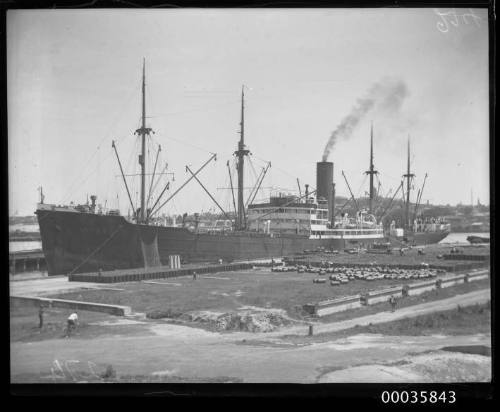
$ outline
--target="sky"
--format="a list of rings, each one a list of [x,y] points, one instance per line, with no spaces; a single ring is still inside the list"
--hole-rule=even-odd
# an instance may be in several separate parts
[[[326,144],[339,125],[352,120],[357,107],[368,100],[377,84],[401,84],[404,90],[396,105],[384,105],[385,96],[377,97],[349,131],[337,138],[327,160],[333,161],[337,195],[348,196],[343,170],[356,197],[363,196],[368,189],[370,127],[373,123],[374,162],[382,195],[391,194],[398,187],[406,168],[408,136],[411,143],[411,168],[415,175],[413,200],[428,173],[422,198],[436,204],[477,203],[489,204],[488,22],[486,9],[455,9],[456,19],[449,9],[378,9],[106,10],[8,10],[7,18],[8,144],[9,168],[9,214],[32,215],[39,200],[39,187],[43,187],[46,204],[85,203],[91,194],[97,194],[97,203],[109,208],[119,208],[125,215],[131,207],[111,144],[114,139],[132,196],[134,208],[139,202],[139,137],[133,133],[140,126],[142,66],[146,61],[146,124],[156,132],[148,141],[147,173],[152,173],[159,144],[158,170],[167,173],[156,176],[153,186],[147,176],[147,193],[151,185],[150,206],[170,180],[162,202],[188,179],[187,166],[195,171],[216,152],[218,160],[210,162],[197,176],[225,210],[233,210],[227,161],[236,181],[234,152],[239,138],[242,84],[245,92],[245,141],[252,154],[246,163],[245,184],[247,197],[263,167],[271,161],[271,166],[254,201],[264,201],[271,193],[298,193],[297,178],[303,191],[306,183],[315,188],[316,162],[321,161]],[[158,212],[170,214],[216,211],[215,204],[194,179]]]

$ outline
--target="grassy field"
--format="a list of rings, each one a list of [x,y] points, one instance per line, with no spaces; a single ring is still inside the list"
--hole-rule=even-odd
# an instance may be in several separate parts
[[[488,303],[438,312],[430,314],[383,323],[364,326],[357,326],[353,328],[336,332],[317,334],[311,337],[291,335],[282,338],[284,341],[298,345],[323,342],[329,342],[329,341],[359,334],[380,334],[392,336],[415,336],[434,335],[438,334],[443,335],[467,335],[480,333],[485,334],[491,333],[491,308],[490,303]]]
[[[415,296],[408,296],[397,300],[397,308],[402,308],[422,303],[445,299],[454,296],[488,288],[490,285],[490,279],[486,279],[465,284],[456,285],[452,287],[431,291]],[[327,323],[334,322],[377,313],[391,308],[388,302],[383,302],[372,305],[366,306],[347,311],[335,313],[318,319],[320,322]]]
[[[182,313],[199,310],[209,310],[217,312],[233,311],[243,306],[253,306],[285,309],[291,317],[297,315],[298,308],[305,304],[338,297],[353,295],[371,290],[413,282],[415,280],[392,280],[388,279],[373,281],[355,280],[343,285],[332,287],[328,282],[324,284],[315,284],[311,281],[318,276],[310,273],[297,273],[293,272],[279,273],[263,268],[249,271],[227,272],[204,276],[200,275],[195,281],[190,277],[183,277],[150,283],[144,282],[135,282],[120,284],[124,291],[92,290],[62,294],[51,296],[56,298],[131,306],[134,312],[170,311],[174,313]],[[466,290],[473,290],[478,286],[471,284]]]
[[[25,306],[27,307],[21,307],[11,308],[10,317],[10,342],[19,342],[36,341],[50,339],[64,339],[67,317],[73,312],[69,309],[58,309],[54,308],[45,310],[43,328],[39,329],[38,307]],[[129,326],[99,326],[94,323],[116,319],[114,316],[102,313],[85,311],[78,311],[79,319],[79,326],[72,335],[79,338],[91,338],[108,334],[112,335],[120,333],[125,327],[128,334],[139,333],[139,327],[130,328]],[[146,329],[144,326],[142,332]]]
[[[295,306],[341,296],[353,295],[372,289],[402,284],[402,280],[383,280],[371,282],[359,280],[352,281],[345,285],[331,287],[329,283],[323,284],[315,284],[311,281],[318,276],[306,272],[301,274],[292,272],[282,273],[275,273],[266,268],[257,270],[219,273],[212,276],[199,276],[195,281],[189,276],[151,283],[141,282],[121,284],[125,291],[101,291],[95,290],[57,295],[57,298],[132,306],[133,311],[144,312],[169,309],[175,312],[186,312],[196,310],[231,311],[241,306],[251,306],[281,308],[293,315]]]
[[[195,282],[190,278],[175,279],[181,286],[134,283],[123,285],[126,290],[122,292],[104,291],[88,291],[80,293],[66,294],[62,296],[71,299],[129,304],[138,306],[145,312],[156,310],[169,310],[180,313],[200,309],[218,311],[231,311],[245,305],[264,306],[266,302],[272,307],[288,308],[291,316],[300,319],[301,313],[294,310],[295,301],[289,301],[285,299],[304,300],[331,297],[331,293],[339,293],[346,287],[353,291],[360,288],[366,288],[367,282],[355,281],[337,288],[332,288],[328,285],[312,283],[313,274],[273,273],[264,274],[259,271],[250,274],[236,273],[234,279],[210,279],[198,278]],[[67,317],[72,311],[68,309],[46,309],[44,317],[44,326],[41,331],[38,327],[38,307],[12,307],[10,315],[10,341],[33,341],[64,338]],[[80,324],[75,335],[79,338],[84,339],[105,335],[117,335],[124,333],[128,335],[148,333],[148,324],[138,325],[98,325],[103,321],[114,321],[120,318],[107,314],[84,311],[79,311]],[[406,297],[398,301],[398,308],[441,299],[489,287],[489,280],[482,280],[426,293],[418,296]],[[389,310],[387,302],[332,314],[315,320],[325,323],[340,321]],[[381,287],[380,283],[372,282],[369,287]],[[192,326],[203,327],[203,325],[193,323]],[[295,283],[286,281],[295,278]],[[229,278],[227,273],[221,276]],[[258,277],[253,279],[250,275]]]
[[[465,307],[459,307],[455,309],[412,318],[403,319],[396,321],[361,327],[361,333],[374,333],[388,335],[428,335],[432,334],[461,335],[480,333],[491,333],[491,305],[488,303]]]
[[[121,290],[89,290],[55,295],[51,297],[63,299],[130,306],[134,312],[148,313],[157,312],[169,313],[175,318],[185,313],[194,311],[233,312],[245,306],[283,309],[293,318],[307,320],[307,315],[301,311],[302,305],[343,296],[348,296],[373,290],[415,282],[415,280],[386,279],[373,281],[355,280],[343,285],[332,287],[328,282],[324,284],[315,284],[311,281],[319,276],[317,274],[289,272],[271,272],[269,268],[259,268],[252,270],[201,275],[195,280],[187,276],[162,280],[124,283],[119,284]],[[22,310],[13,308],[11,312],[11,340],[30,340],[45,339],[63,335],[66,319],[69,314],[68,310],[53,310],[46,314],[46,327],[40,332],[38,328],[38,315],[37,308],[26,308]],[[362,254],[358,256],[344,254],[314,257],[321,260],[343,260],[351,262],[383,264],[382,259],[390,259],[390,263],[412,263],[411,259],[433,263],[428,258],[449,251],[450,247],[433,246],[426,248],[426,255],[417,255],[416,251],[412,250],[402,257],[395,255],[391,256]],[[419,296],[409,297],[399,300],[398,306],[402,307],[439,299],[488,287],[490,283],[488,279],[426,293]],[[333,322],[379,312],[388,309],[388,303],[377,304],[316,319],[321,322]],[[88,323],[105,319],[109,319],[109,315],[88,312],[82,315],[81,336],[112,332],[113,328],[107,329],[94,326],[87,328]],[[464,248],[465,253],[470,253],[468,249],[476,254],[489,253],[489,248]]]

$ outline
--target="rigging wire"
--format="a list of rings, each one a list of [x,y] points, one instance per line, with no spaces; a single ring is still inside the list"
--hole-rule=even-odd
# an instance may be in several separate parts
[[[95,168],[86,176],[85,176],[81,182],[79,182],[79,187],[81,187],[92,177],[99,171],[97,170],[99,169]],[[61,200],[60,204],[64,204],[71,196],[71,194],[70,194]],[[111,155],[112,154],[111,151],[110,151],[104,160],[107,160]]]
[[[128,159],[126,163],[125,170],[127,173],[128,174],[130,169],[132,168],[132,159],[133,161],[136,157],[136,156],[138,145],[137,139],[134,139],[134,146],[133,150],[130,151]]]
[[[83,170],[81,170],[79,176],[75,180],[64,193],[66,194],[61,201],[62,205],[67,199],[67,198],[73,195],[73,191],[76,186],[80,187],[81,185],[80,181],[82,176],[92,164],[92,162],[102,145],[105,140],[109,138],[109,134],[115,129],[118,122],[122,117],[125,111],[129,106],[132,100],[132,97],[137,93],[138,86],[132,87],[128,96],[123,102],[122,105],[118,111],[117,115],[111,123],[110,126],[99,142],[96,148],[83,164],[84,166]]]
[[[165,166],[161,170],[159,175],[155,182],[154,182],[151,194],[151,198],[154,199],[158,196],[155,195],[157,194],[156,190],[162,178],[162,176],[164,176],[168,169],[168,163],[165,163]],[[166,183],[161,185],[161,187],[163,187],[169,182],[168,178],[168,174],[166,178],[167,182]],[[161,163],[160,161],[161,157],[161,153],[160,156],[159,163]],[[174,181],[173,179],[172,182]]]
[[[213,154],[213,152],[205,148],[203,148],[199,146],[194,145],[185,141],[180,140],[176,138],[174,138],[170,136],[164,136],[164,138],[168,140],[172,140],[184,145],[194,148],[203,152]]]
[[[148,197],[150,201],[148,207],[151,207],[153,202],[156,197],[156,187],[158,182],[162,180],[162,175],[163,171],[161,170],[161,166],[163,162],[162,152],[160,150],[156,159],[155,155],[155,165],[152,166],[154,171],[156,164],[156,169],[154,175],[151,175],[151,180],[150,180]]]
[[[255,182],[255,186],[257,183],[258,177],[255,169],[253,165],[253,163],[249,156],[248,160],[251,167],[252,173],[253,171]],[[251,189],[250,190],[250,195],[253,191],[253,188]]]
[[[283,173],[292,178],[295,183],[296,181],[297,176],[294,176],[285,170],[277,166],[273,163],[273,169],[277,170]],[[253,155],[253,157],[267,164],[269,163],[269,160],[265,160],[255,155]]]
[[[96,253],[110,241],[123,227],[123,225],[120,225],[110,236],[95,249],[75,268],[67,275],[71,275],[85,263]]]
[[[210,104],[209,108],[206,106],[198,108],[178,111],[177,112],[163,113],[157,114],[150,117],[155,118],[160,118],[165,117],[176,116],[188,113],[203,111],[204,112],[216,110],[220,110],[220,107],[227,106],[231,105],[232,106],[240,103],[240,99],[236,100],[233,100],[220,103]]]
[[[134,145],[133,150],[130,151],[129,156],[125,170],[125,173],[130,174],[135,174],[135,173],[137,166],[135,163],[136,162],[132,163],[133,160],[136,159],[136,156],[138,149],[139,144],[138,139],[135,138],[133,144],[134,142]],[[130,185],[130,186],[132,193],[135,193],[136,189],[136,178],[135,180],[133,175],[132,177],[131,175],[132,179],[127,179],[127,180]],[[135,213],[135,209],[137,208],[137,201],[134,205],[134,210],[131,212]],[[123,191],[123,186],[122,189]]]
[[[265,197],[264,187],[263,189],[262,184],[263,180],[262,179],[261,183],[260,187],[259,187],[257,192],[261,194],[261,195]],[[263,179],[267,176],[267,172],[265,175],[264,173]],[[255,198],[256,197],[257,194],[255,194]],[[255,200],[254,198],[254,203],[255,201]]]
[[[359,198],[363,188],[365,186],[368,175],[365,174],[364,178],[356,193],[357,193],[357,197]]]

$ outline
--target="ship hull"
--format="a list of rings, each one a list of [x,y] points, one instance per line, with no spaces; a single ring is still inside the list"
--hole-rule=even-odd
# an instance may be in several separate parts
[[[214,262],[220,260],[231,261],[277,257],[298,253],[323,247],[327,249],[340,249],[354,246],[361,242],[366,246],[379,239],[359,238],[354,240],[336,239],[310,239],[306,236],[298,235],[271,236],[263,234],[244,232],[234,232],[213,234],[192,232],[184,228],[180,228],[144,225],[130,223],[121,216],[115,216],[52,210],[37,210],[43,249],[47,262],[48,274],[53,275],[90,272],[155,266],[168,264],[170,255],[180,255],[183,262]]]
[[[481,244],[490,243],[490,238],[477,236],[468,236],[466,240],[471,244]]]
[[[397,245],[403,243],[403,242],[411,245],[422,246],[427,245],[436,244],[448,236],[450,232],[446,230],[430,232],[422,232],[412,233],[408,235],[404,238],[396,237],[392,237],[390,235],[388,239],[391,244]]]

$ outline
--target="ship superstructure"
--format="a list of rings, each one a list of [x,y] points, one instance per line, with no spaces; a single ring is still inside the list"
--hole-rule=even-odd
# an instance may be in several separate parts
[[[167,183],[156,200],[150,200],[151,192],[146,196],[146,157],[145,142],[153,131],[145,124],[146,114],[145,98],[146,88],[145,64],[142,73],[142,124],[136,131],[141,140],[141,152],[138,159],[141,169],[140,207],[133,204],[115,144],[113,144],[133,216],[121,216],[119,210],[105,210],[96,205],[96,197],[91,195],[91,204],[62,206],[39,203],[37,209],[43,250],[46,257],[49,274],[66,274],[78,272],[159,266],[168,263],[170,255],[179,255],[184,262],[206,262],[243,260],[284,256],[314,250],[337,250],[362,246],[367,248],[385,238],[381,223],[372,215],[373,189],[373,176],[377,173],[373,166],[373,127],[371,132],[370,165],[370,202],[368,210],[359,207],[346,180],[356,211],[351,217],[335,204],[334,162],[323,161],[316,163],[316,188],[311,190],[306,184],[305,195],[298,196],[286,194],[271,196],[267,202],[254,203],[255,196],[270,165],[263,172],[257,182],[252,195],[245,200],[243,195],[245,158],[251,154],[245,142],[245,97],[243,88],[241,94],[240,137],[235,155],[237,162],[237,194],[232,193],[236,217],[234,220],[217,202],[197,177],[206,165],[215,158],[215,153],[196,172],[186,167],[191,176],[165,199],[161,198],[170,189]],[[192,224],[167,224],[167,220],[159,217],[159,211],[191,180],[197,180],[221,211],[221,217],[212,224],[199,221],[199,214]]]

